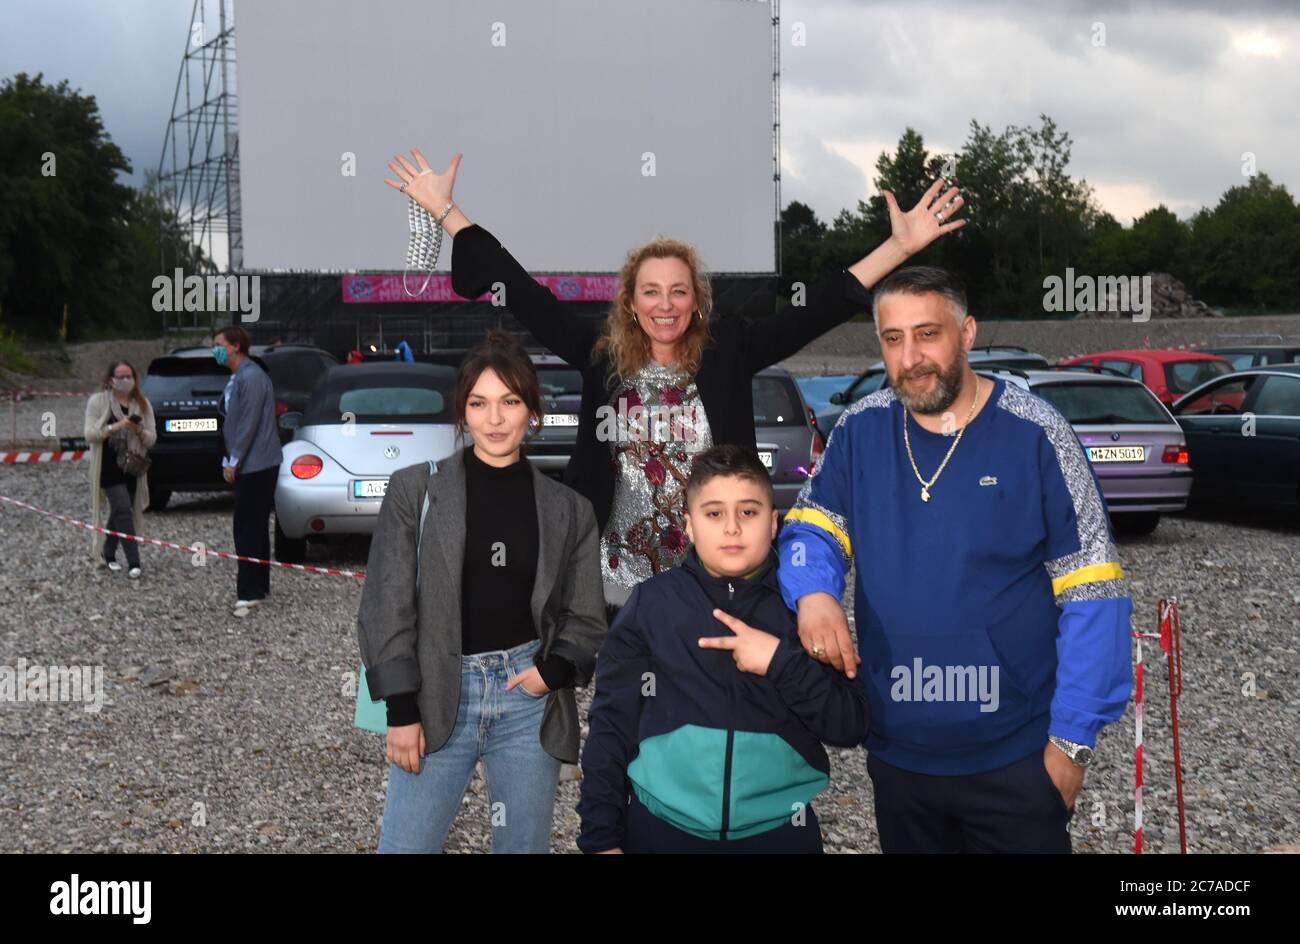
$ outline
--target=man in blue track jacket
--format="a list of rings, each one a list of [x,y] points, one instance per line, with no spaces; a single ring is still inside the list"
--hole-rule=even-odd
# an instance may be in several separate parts
[[[798,614],[799,638],[810,654],[864,681],[872,719],[866,746],[882,849],[887,852],[1069,852],[1069,819],[1099,732],[1122,715],[1131,690],[1130,600],[1102,499],[1087,457],[1068,422],[1047,402],[1003,380],[976,377],[965,356],[976,338],[961,282],[945,270],[914,266],[892,273],[876,289],[874,311],[890,385],[850,406],[835,425],[821,460],[781,531],[779,578],[783,598]],[[854,649],[840,600],[856,554],[855,606],[857,653]]]

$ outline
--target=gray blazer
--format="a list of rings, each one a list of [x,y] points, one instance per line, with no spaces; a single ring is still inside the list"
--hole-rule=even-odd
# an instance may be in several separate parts
[[[226,460],[237,465],[239,474],[251,473],[275,466],[282,462],[282,453],[277,428],[273,383],[265,371],[247,356],[228,380],[222,401],[224,411],[223,436],[226,448]]]
[[[373,536],[357,622],[361,656],[372,699],[415,691],[428,751],[440,749],[449,738],[458,714],[461,670],[461,592],[465,534],[466,503],[463,455],[458,451],[440,463],[431,477],[425,463],[404,468],[391,475]],[[607,627],[599,564],[599,537],[590,501],[532,468],[540,534],[537,572],[531,600],[533,620],[540,639],[542,655],[559,654],[576,666],[574,686],[588,685]],[[579,720],[573,687],[548,693],[540,733],[542,748],[561,761],[577,764],[579,755]],[[415,543],[427,480],[430,503],[420,547],[419,600],[416,599]]]

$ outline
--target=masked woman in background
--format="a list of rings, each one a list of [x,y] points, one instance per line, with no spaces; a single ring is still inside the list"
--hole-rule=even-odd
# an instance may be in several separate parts
[[[139,534],[143,527],[143,513],[149,502],[147,478],[148,452],[157,439],[153,409],[140,389],[136,369],[127,361],[116,361],[105,371],[100,389],[88,399],[85,414],[84,437],[90,445],[91,522],[99,524],[103,498],[107,496],[109,508],[107,528],[129,535]],[[132,540],[106,534],[99,554],[95,534],[91,531],[91,551],[100,566],[117,573],[123,569],[117,559],[117,546],[122,545],[130,579],[141,577],[139,544]]]

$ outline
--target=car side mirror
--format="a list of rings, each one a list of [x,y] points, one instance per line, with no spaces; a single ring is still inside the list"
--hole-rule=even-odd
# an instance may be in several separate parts
[[[283,430],[296,430],[301,426],[303,415],[301,412],[286,412],[279,417],[278,422],[279,428]]]
[[[841,391],[835,393],[830,396],[829,401],[831,404],[842,405],[846,402],[846,397],[845,392]]]

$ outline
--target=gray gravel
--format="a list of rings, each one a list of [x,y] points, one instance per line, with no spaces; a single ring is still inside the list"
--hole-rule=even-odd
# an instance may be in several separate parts
[[[138,583],[92,570],[86,559],[87,532],[0,504],[0,660],[0,665],[102,664],[108,703],[96,715],[75,704],[0,704],[0,737],[6,752],[0,775],[0,851],[374,851],[387,777],[381,737],[351,728],[352,698],[344,694],[345,674],[357,668],[354,622],[361,584],[348,578],[276,571],[270,602],[242,622],[227,615],[234,596],[234,565],[214,559],[199,567],[184,552],[144,548],[145,578]],[[1180,704],[1191,848],[1197,851],[1258,851],[1296,842],[1297,631],[1300,627],[1300,597],[1293,555],[1298,532],[1224,517],[1166,519],[1152,538],[1130,540],[1122,546],[1143,626],[1153,626],[1156,598],[1174,593],[1184,600],[1185,693]],[[1100,740],[1099,759],[1079,799],[1073,830],[1076,851],[1124,852],[1132,848],[1132,711]],[[1147,754],[1147,848],[1154,852],[1177,851],[1177,831],[1163,666],[1148,649]],[[817,804],[830,850],[879,851],[862,751],[832,750],[833,783]],[[229,495],[178,495],[167,511],[146,516],[150,535],[230,549]],[[87,504],[84,462],[40,467],[0,466],[0,493],[79,515]],[[449,842],[449,851],[485,851],[489,841],[483,783],[477,778]],[[561,784],[552,839],[555,852],[575,852],[577,783]],[[313,550],[310,563],[365,567],[363,542]],[[1256,696],[1242,695],[1244,673],[1254,673]]]

